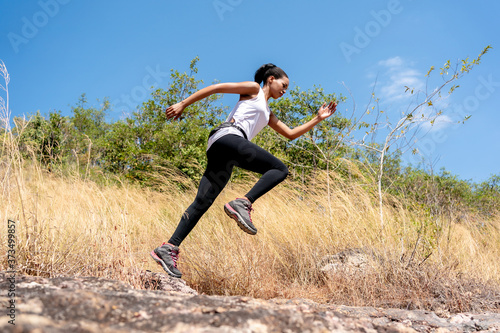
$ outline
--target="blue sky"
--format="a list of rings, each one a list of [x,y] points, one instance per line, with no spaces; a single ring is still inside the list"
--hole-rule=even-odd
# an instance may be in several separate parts
[[[239,81],[252,80],[254,71],[263,63],[272,62],[286,70],[292,83],[306,89],[319,84],[327,91],[348,95],[348,101],[337,110],[347,116],[353,112],[353,99],[359,114],[367,106],[376,79],[375,91],[382,107],[393,121],[410,102],[402,95],[405,84],[424,89],[426,85],[425,75],[430,66],[441,67],[445,61],[476,57],[487,44],[494,48],[484,57],[482,63],[460,81],[460,88],[439,104],[445,112],[432,129],[412,145],[419,150],[420,155],[407,155],[404,160],[414,164],[422,160],[436,171],[443,167],[462,178],[480,182],[500,172],[500,131],[496,130],[500,122],[500,73],[498,52],[500,43],[498,16],[500,1],[413,1],[409,0],[369,1],[304,1],[222,0],[178,1],[156,0],[132,1],[60,0],[22,1],[0,0],[1,7],[0,36],[0,56],[12,76],[9,86],[11,116],[31,115],[39,110],[43,115],[57,109],[68,115],[82,93],[86,93],[89,103],[96,106],[106,96],[113,104],[109,119],[120,119],[147,98],[151,86],[167,87],[169,69],[188,70],[189,62],[196,56],[200,57],[198,78],[209,84],[213,81]],[[462,125],[453,124],[465,114],[471,118]],[[230,107],[237,99],[232,96],[222,101]]]

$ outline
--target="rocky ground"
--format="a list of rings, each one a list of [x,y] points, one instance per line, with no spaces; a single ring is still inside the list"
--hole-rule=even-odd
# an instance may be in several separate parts
[[[0,300],[2,311],[0,315],[0,332],[7,332],[164,332],[353,332],[500,332],[500,313],[457,314],[444,318],[438,317],[434,312],[318,304],[304,299],[282,299],[264,300],[247,297],[231,297],[199,295],[181,280],[154,273],[144,273],[143,283],[147,289],[135,289],[123,282],[89,277],[76,277],[44,278],[28,276],[16,276],[14,281],[7,272],[0,272]],[[15,290],[15,314],[9,318],[9,302],[12,298],[8,297],[9,290]]]

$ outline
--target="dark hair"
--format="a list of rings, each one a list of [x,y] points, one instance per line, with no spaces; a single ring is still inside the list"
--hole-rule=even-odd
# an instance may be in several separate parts
[[[255,73],[254,79],[257,83],[261,84],[262,82],[266,83],[268,78],[268,77],[273,76],[277,79],[284,77],[288,77],[286,73],[279,67],[271,63],[269,63],[261,66]]]

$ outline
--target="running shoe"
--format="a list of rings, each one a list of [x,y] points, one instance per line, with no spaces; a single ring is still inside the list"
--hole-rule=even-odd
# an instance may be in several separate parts
[[[235,220],[240,228],[247,233],[254,235],[257,233],[257,228],[253,225],[250,213],[253,210],[251,202],[249,200],[242,198],[238,198],[224,205],[224,209],[227,215],[231,218]]]
[[[177,278],[181,278],[182,274],[177,268],[177,263],[179,256],[180,251],[178,247],[164,242],[161,246],[153,250],[150,254],[153,259],[159,264],[160,264],[165,271],[171,276]]]

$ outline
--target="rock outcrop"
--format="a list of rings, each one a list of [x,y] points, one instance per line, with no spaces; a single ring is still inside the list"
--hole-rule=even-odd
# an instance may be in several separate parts
[[[434,312],[318,304],[304,299],[281,299],[265,300],[236,296],[215,296],[199,295],[182,281],[153,273],[144,273],[143,283],[148,289],[135,289],[122,282],[90,277],[73,277],[46,278],[27,276],[16,276],[15,285],[15,326],[10,324],[6,309],[9,302],[6,291],[11,286],[7,275],[0,272],[1,303],[0,332],[180,332],[388,332],[453,332],[500,331],[500,313],[458,314],[445,318],[438,317]]]

